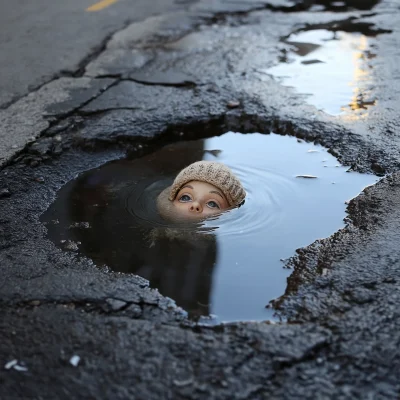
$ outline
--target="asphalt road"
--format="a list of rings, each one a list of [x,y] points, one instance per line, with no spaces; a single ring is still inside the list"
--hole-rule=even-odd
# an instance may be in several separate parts
[[[114,2],[110,0],[99,1],[93,0],[76,0],[60,1],[40,0],[32,2],[23,0],[17,0],[10,2],[2,1],[0,5],[0,108],[4,106],[62,73],[73,73],[79,69],[80,63],[101,47],[105,38],[130,22],[139,21],[153,15],[159,14],[176,8],[174,0],[118,0]]]
[[[64,4],[66,14],[60,14],[57,6],[49,4],[47,23],[39,33],[34,31],[42,17],[37,6],[19,4],[25,13],[13,13],[14,22],[2,22],[6,46],[20,46],[2,60],[2,79],[7,99],[21,98],[0,110],[0,399],[208,399],[222,400],[303,399],[398,399],[400,391],[400,250],[399,246],[400,218],[400,95],[399,4],[390,0],[363,2],[347,2],[299,0],[249,1],[199,0],[180,12],[166,13],[167,2],[158,8],[141,3],[128,12],[130,2],[121,0],[107,8],[88,14],[89,2],[77,9]],[[293,268],[285,294],[273,304],[282,322],[245,322],[213,327],[194,324],[181,310],[139,276],[114,273],[78,253],[80,242],[74,242],[74,229],[85,229],[84,224],[70,225],[72,241],[52,241],[41,217],[57,197],[57,192],[80,173],[125,156],[138,157],[164,143],[218,135],[227,131],[275,133],[321,144],[350,169],[385,177],[348,203],[346,226],[327,238],[297,250],[286,266]],[[338,116],[328,114],[295,90],[272,78],[266,70],[295,58],[298,47],[281,40],[295,34],[330,33],[332,47],[338,43],[336,32],[352,39],[351,77],[356,96],[353,108]],[[61,70],[78,71],[76,75],[53,79]],[[28,95],[28,85],[40,85],[46,79],[51,81]],[[139,21],[120,29],[130,14]],[[30,63],[36,68],[20,83]],[[160,12],[156,23],[144,16]],[[118,31],[106,44],[102,40],[112,31]],[[19,37],[9,38],[13,27],[18,28]],[[24,52],[31,55],[23,64]]]

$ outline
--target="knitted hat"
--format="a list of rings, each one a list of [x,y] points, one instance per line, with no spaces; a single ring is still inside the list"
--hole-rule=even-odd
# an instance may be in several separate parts
[[[208,183],[220,189],[227,199],[229,206],[239,206],[243,201],[245,199],[246,193],[242,185],[239,180],[228,167],[220,163],[212,161],[200,161],[192,164],[182,170],[177,176],[174,181],[170,191],[169,200],[173,201],[181,188],[190,181],[200,181]]]

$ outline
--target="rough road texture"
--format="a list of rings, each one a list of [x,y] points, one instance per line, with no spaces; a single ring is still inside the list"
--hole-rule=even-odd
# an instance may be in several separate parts
[[[112,398],[117,399],[316,399],[397,399],[400,392],[400,247],[400,197],[399,87],[399,5],[395,1],[369,2],[373,10],[359,10],[361,2],[353,1],[354,9],[312,6],[312,1],[246,1],[248,2],[202,1],[187,5],[185,10],[132,24],[111,38],[102,53],[87,65],[82,77],[57,79],[1,111],[2,130],[9,132],[0,139],[0,265],[2,277],[0,284],[0,399]],[[196,326],[186,320],[181,310],[138,277],[112,273],[94,266],[90,260],[60,249],[46,238],[46,229],[38,219],[55,198],[57,190],[78,173],[129,153],[134,154],[170,141],[220,134],[228,130],[288,134],[323,144],[344,163],[356,170],[388,175],[349,204],[347,226],[329,238],[299,250],[290,263],[294,268],[285,295],[274,304],[285,323],[238,323],[216,328]],[[361,30],[375,39],[374,93],[378,103],[362,118],[332,117],[305,103],[304,98],[259,71],[277,64],[288,46],[279,39],[311,26],[350,32]],[[75,355],[81,358],[75,368],[69,360]],[[2,368],[16,358],[18,367]],[[228,105],[233,100],[241,104],[232,110]]]

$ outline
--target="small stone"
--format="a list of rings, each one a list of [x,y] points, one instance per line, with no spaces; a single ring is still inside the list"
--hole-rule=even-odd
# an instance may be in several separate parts
[[[17,149],[18,147],[18,145],[12,145],[11,148],[13,149]]]
[[[54,135],[54,140],[60,142],[61,142],[62,138],[61,139],[61,135],[56,135],[55,137]]]
[[[38,300],[31,300],[29,304],[33,306],[38,306],[42,303]]]
[[[108,305],[112,310],[113,311],[118,311],[125,307],[127,304],[126,302],[116,299],[109,298],[105,300]]]
[[[236,108],[240,106],[240,102],[238,101],[231,101],[227,103],[227,107],[232,109],[235,108]]]
[[[74,355],[70,358],[69,362],[73,367],[77,367],[79,365],[80,361],[80,357],[78,355]]]
[[[45,181],[43,177],[37,177],[33,179],[35,180],[34,181],[38,182],[39,183],[44,183],[44,181]]]
[[[375,162],[371,164],[371,167],[373,171],[379,174],[383,174],[385,173],[385,169],[379,164],[376,162]]]
[[[9,189],[7,188],[2,188],[4,189],[0,189],[0,198],[4,198],[12,196],[11,195],[11,193]]]
[[[73,241],[69,240],[68,240],[65,246],[65,248],[66,250],[77,251],[79,250],[78,245],[78,244]]]
[[[137,304],[133,304],[124,310],[133,318],[138,318],[142,315],[142,311],[141,307]]]

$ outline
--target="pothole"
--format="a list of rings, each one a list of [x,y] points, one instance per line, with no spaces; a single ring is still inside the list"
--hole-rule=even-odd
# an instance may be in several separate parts
[[[272,76],[286,86],[292,87],[299,93],[305,97],[307,102],[331,115],[337,115],[350,114],[356,116],[366,116],[370,107],[374,106],[377,100],[373,93],[374,80],[373,75],[373,60],[376,56],[374,51],[375,43],[372,37],[368,35],[368,26],[365,26],[366,32],[349,32],[350,29],[340,30],[340,26],[334,29],[314,29],[292,34],[284,42],[291,46],[290,50],[286,52],[280,64],[262,71]]]
[[[56,200],[42,217],[51,239],[61,248],[90,257],[99,266],[105,265],[118,272],[137,274],[145,278],[164,295],[171,298],[194,319],[210,318],[215,322],[258,320],[272,319],[274,311],[265,307],[269,302],[285,292],[287,278],[291,271],[285,268],[285,261],[294,254],[295,249],[308,245],[317,239],[327,237],[342,227],[345,214],[345,202],[356,195],[366,186],[376,182],[376,176],[350,172],[322,147],[287,136],[256,134],[242,134],[229,132],[222,136],[168,145],[140,158],[116,160],[81,174],[61,189]],[[164,221],[157,212],[156,198],[161,191],[170,184],[181,169],[198,160],[214,160],[228,165],[240,179],[248,194],[244,205],[193,227]]]

